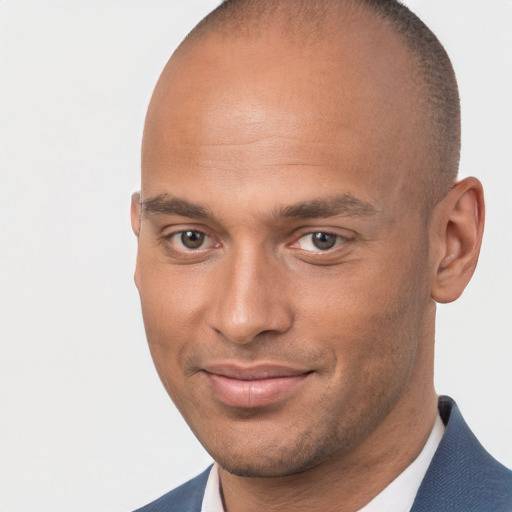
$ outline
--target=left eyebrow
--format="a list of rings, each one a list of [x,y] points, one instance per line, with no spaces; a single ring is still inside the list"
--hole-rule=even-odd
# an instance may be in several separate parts
[[[292,218],[296,219],[305,218],[327,218],[337,216],[360,217],[368,217],[376,215],[381,211],[369,203],[359,199],[349,194],[343,194],[338,196],[310,200],[282,207],[275,212],[274,218],[279,219],[283,218],[288,219]]]

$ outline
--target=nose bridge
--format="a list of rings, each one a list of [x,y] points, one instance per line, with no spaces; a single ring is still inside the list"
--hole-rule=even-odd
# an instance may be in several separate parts
[[[212,309],[211,326],[229,340],[239,343],[249,343],[262,332],[285,332],[291,324],[291,315],[289,311],[283,286],[277,283],[281,281],[278,277],[279,270],[278,265],[262,246],[240,244],[227,255],[223,264],[223,269],[218,275],[216,301]]]

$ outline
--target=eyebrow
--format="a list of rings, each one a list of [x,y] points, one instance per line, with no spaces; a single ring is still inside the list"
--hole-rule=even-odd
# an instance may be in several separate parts
[[[204,219],[212,216],[208,209],[202,206],[180,198],[172,197],[165,193],[164,194],[160,194],[149,199],[141,201],[141,213],[150,214],[179,215],[185,217],[200,219]]]
[[[274,212],[272,216],[275,220],[288,219],[327,218],[337,216],[360,217],[367,217],[375,215],[381,212],[376,207],[349,194],[343,194],[337,196],[315,199],[281,207]],[[201,219],[213,218],[214,216],[208,208],[184,199],[173,197],[165,193],[141,201],[141,211],[145,214],[177,215],[190,218]]]
[[[275,216],[277,219],[282,218],[292,218],[296,219],[303,218],[325,218],[337,216],[360,217],[367,217],[375,215],[380,212],[376,207],[369,203],[359,199],[349,194],[341,194],[343,195],[334,196],[302,202],[281,208],[276,212]]]

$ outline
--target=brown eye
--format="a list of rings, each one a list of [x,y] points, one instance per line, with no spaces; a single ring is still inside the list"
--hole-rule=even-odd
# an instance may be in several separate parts
[[[183,246],[189,249],[196,249],[200,248],[203,244],[205,239],[205,234],[201,232],[197,231],[185,231],[181,233],[180,239]]]
[[[299,248],[305,251],[316,253],[326,252],[332,249],[334,249],[344,244],[348,239],[342,235],[331,233],[324,231],[318,231],[314,232],[311,232],[300,237],[297,241],[295,247]]]
[[[322,250],[326,250],[330,249],[335,246],[336,242],[337,242],[338,236],[332,234],[321,232],[310,234],[312,243],[316,248]]]

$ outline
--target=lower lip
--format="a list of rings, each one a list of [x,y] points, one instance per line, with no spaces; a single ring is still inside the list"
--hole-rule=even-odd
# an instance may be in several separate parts
[[[206,372],[207,377],[212,388],[219,400],[228,405],[236,407],[248,408],[261,407],[269,405],[283,399],[296,389],[307,377],[309,373],[297,375],[270,378],[255,380],[240,380]]]

